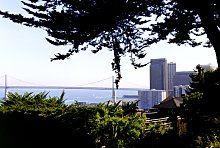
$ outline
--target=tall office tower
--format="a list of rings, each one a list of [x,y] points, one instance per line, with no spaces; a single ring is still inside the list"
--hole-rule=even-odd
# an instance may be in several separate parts
[[[164,58],[160,58],[162,59],[151,59],[150,70],[150,89],[162,90],[166,90],[164,91],[168,92],[168,71],[167,60]]]
[[[168,63],[168,89],[169,91],[173,90],[173,78],[176,72],[176,63],[170,62],[172,63]]]

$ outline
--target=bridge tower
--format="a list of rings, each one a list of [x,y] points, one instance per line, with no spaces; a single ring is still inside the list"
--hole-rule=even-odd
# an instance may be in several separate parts
[[[4,94],[4,98],[8,97],[7,96],[7,75],[5,75],[5,85],[4,90],[5,90]]]
[[[114,76],[112,76],[112,100],[115,105],[116,103],[116,91],[114,86],[115,84]]]

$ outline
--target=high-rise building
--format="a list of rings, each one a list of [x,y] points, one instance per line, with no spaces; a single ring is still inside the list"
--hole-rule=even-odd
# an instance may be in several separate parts
[[[170,62],[172,63],[168,63],[168,90],[171,91],[173,90],[173,78],[176,72],[176,63]]]
[[[150,70],[150,89],[162,90],[166,90],[164,91],[168,92],[168,70],[167,66],[168,68],[167,60],[164,58],[160,58],[162,59],[151,59]]]

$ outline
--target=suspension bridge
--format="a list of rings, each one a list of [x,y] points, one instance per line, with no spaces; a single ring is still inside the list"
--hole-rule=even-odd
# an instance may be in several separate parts
[[[110,77],[100,80],[79,85],[80,86],[57,86],[41,85],[32,83],[22,80],[16,78],[11,76],[5,75],[0,77],[0,82],[2,82],[1,80],[3,80],[3,85],[0,84],[0,89],[4,89],[4,98],[5,96],[6,98],[8,89],[27,89],[25,90],[32,89],[38,89],[49,90],[53,89],[68,90],[80,89],[81,90],[85,89],[90,90],[111,90],[112,92],[112,96],[113,102],[116,102],[115,85],[114,80],[114,76]],[[87,85],[96,84],[106,80],[110,80],[108,79],[112,79],[112,86],[110,87],[90,87]],[[144,88],[119,88],[116,90],[124,90],[133,91],[137,91]],[[13,85],[8,83],[9,78],[20,82],[22,84],[18,85],[14,84]],[[25,84],[27,85],[24,85]]]

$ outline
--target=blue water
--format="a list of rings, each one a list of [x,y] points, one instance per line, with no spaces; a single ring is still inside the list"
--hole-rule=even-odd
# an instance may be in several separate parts
[[[57,89],[45,89],[47,90],[39,89],[8,89],[7,92],[18,92],[19,94],[23,94],[26,92],[32,92],[35,94],[42,92],[48,92],[48,98],[49,96],[54,97],[59,97],[64,90],[65,93],[64,98],[66,103],[68,104],[75,103],[75,101],[81,102],[94,103],[102,103],[107,101],[112,100],[112,91],[110,90],[96,90],[78,89],[69,89],[65,90]],[[124,94],[125,95],[137,95],[138,93],[137,91],[123,90],[116,90],[116,96],[117,100],[121,100]],[[4,96],[4,89],[0,89],[0,98],[3,98]]]

